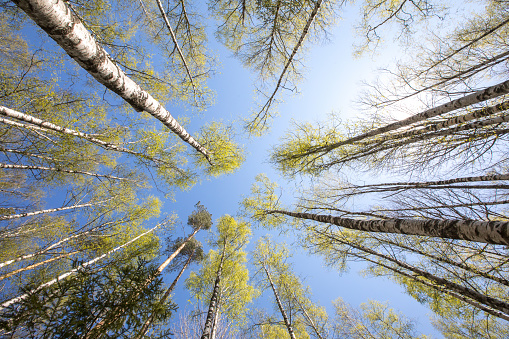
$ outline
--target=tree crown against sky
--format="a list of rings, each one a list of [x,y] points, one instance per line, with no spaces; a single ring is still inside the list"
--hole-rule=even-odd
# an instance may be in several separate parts
[[[162,256],[165,239],[176,239],[176,225],[157,232],[146,231],[172,198],[178,200],[186,193],[201,201],[194,212],[183,212],[194,232],[186,235],[190,244],[199,230],[212,227],[212,217],[204,205],[223,203],[224,192],[232,196],[237,184],[228,176],[216,180],[219,188],[205,195],[195,194],[205,179],[236,172],[252,156],[242,149],[251,142],[246,135],[261,135],[277,122],[275,107],[290,92],[305,85],[305,56],[323,41],[349,3],[341,1],[210,1],[207,5],[190,2],[68,1],[55,3],[85,38],[78,43],[57,28],[44,11],[47,0],[0,1],[1,67],[0,106],[2,215],[2,279],[8,281],[1,300],[17,300],[25,280],[31,282],[29,292],[73,271],[72,260],[95,267],[98,280],[110,264],[130,265],[140,256],[146,260],[167,258],[158,272],[172,262],[176,271],[185,263],[189,248],[180,243]],[[439,4],[428,1],[365,1],[357,3],[361,8],[357,52],[367,54],[383,46],[383,31],[392,24],[401,40],[412,42],[412,35],[436,20],[455,23],[449,32],[432,31],[429,44],[414,39],[412,48],[421,50],[408,64],[403,61],[388,71],[391,76],[370,85],[362,103],[369,113],[353,122],[332,118],[327,123],[296,123],[281,142],[275,144],[271,159],[277,169],[302,188],[296,205],[287,203],[288,185],[277,185],[262,175],[238,213],[250,217],[258,232],[278,232],[295,235],[299,246],[323,257],[333,267],[341,269],[360,259],[369,263],[372,276],[387,275],[435,312],[435,323],[448,337],[455,331],[472,334],[501,333],[501,320],[507,318],[504,275],[506,265],[499,235],[507,230],[506,195],[507,78],[507,4],[503,1],[483,1],[476,13],[460,21]],[[191,274],[196,295],[209,304],[211,336],[220,323],[240,327],[253,320],[241,310],[258,294],[250,284],[248,257],[242,247],[249,223],[224,216],[217,224],[217,237],[199,272]],[[214,95],[207,83],[215,73],[215,60],[208,49],[206,32],[211,32],[256,78],[258,101],[249,109],[234,113],[233,121],[218,121],[206,112],[171,117],[186,107],[200,112],[209,109]],[[273,289],[286,303],[282,308],[293,321],[295,335],[321,337],[319,327],[330,330],[334,328],[305,294],[277,291],[288,282],[299,285],[287,271]],[[405,176],[391,182],[357,183],[358,173],[341,182],[331,179],[347,166],[365,170],[411,172],[415,181]],[[98,307],[89,334],[122,324],[99,320],[125,315],[127,308],[121,305],[114,310]],[[262,325],[261,334],[271,337],[287,334],[289,321],[283,326]],[[126,331],[147,323],[150,311],[137,309]],[[411,118],[396,121],[389,115],[408,101]],[[51,37],[42,32],[35,39],[35,26],[14,4],[26,11]],[[128,86],[120,87],[98,68],[109,71]],[[457,305],[457,313],[440,303],[440,296]],[[371,206],[348,205],[355,198],[373,202]],[[417,178],[426,168],[438,177]],[[405,335],[416,336],[404,318]],[[343,319],[361,318],[349,309]],[[473,323],[485,316],[484,330]],[[420,246],[408,247],[407,239],[414,239]],[[160,293],[149,302],[157,308]],[[83,52],[95,48],[92,60]],[[277,318],[261,314],[261,318],[272,322]],[[308,173],[317,181],[308,186]],[[488,242],[484,248],[471,240]],[[79,54],[72,46],[83,46]]]

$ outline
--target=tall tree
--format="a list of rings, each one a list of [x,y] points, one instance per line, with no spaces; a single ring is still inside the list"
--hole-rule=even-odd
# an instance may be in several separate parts
[[[48,4],[42,1],[14,1],[22,9],[63,48],[75,60],[98,81],[119,95],[138,111],[146,111],[155,117],[187,143],[208,158],[210,153],[196,141],[171,115],[160,103],[133,81],[108,57],[108,53],[103,49],[63,1],[52,4]],[[64,33],[62,29],[68,26],[73,28],[68,32]]]
[[[257,269],[258,278],[264,288],[269,289],[275,303],[277,311],[281,316],[275,317],[283,320],[282,324],[286,330],[285,336],[290,336],[290,338],[303,337],[308,337],[323,338],[327,337],[327,315],[324,309],[316,305],[311,301],[309,289],[304,286],[298,277],[294,274],[288,261],[289,255],[287,248],[283,245],[273,243],[269,238],[263,238],[258,241],[257,246],[253,254],[254,263]],[[261,328],[262,333],[274,325],[270,319],[263,319],[256,326]],[[273,322],[281,325],[281,321],[274,320]]]
[[[246,265],[246,254],[244,249],[247,244],[251,231],[248,223],[241,221],[237,221],[228,214],[219,219],[217,226],[217,233],[210,243],[215,249],[210,250],[198,273],[192,271],[186,282],[187,287],[199,302],[204,302],[208,310],[201,336],[210,339],[214,332],[214,327],[222,313],[228,321],[234,327],[242,325],[245,320],[247,310],[246,306],[257,295],[257,290],[249,284],[249,277]]]
[[[180,253],[180,256],[176,258],[173,264],[173,268],[177,268],[181,265],[181,268],[178,274],[171,284],[166,290],[163,296],[159,299],[159,303],[164,304],[167,300],[184,272],[192,262],[198,262],[203,260],[203,250],[200,243],[193,238],[192,240],[187,243]],[[154,313],[152,313],[143,325],[136,338],[141,339],[146,334],[154,320]],[[173,245],[170,251],[174,250],[179,247],[183,239],[177,239]],[[180,258],[184,258],[187,257],[184,263],[180,265],[176,262]]]

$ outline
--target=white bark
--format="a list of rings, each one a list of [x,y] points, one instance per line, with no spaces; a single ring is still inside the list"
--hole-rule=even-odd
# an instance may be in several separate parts
[[[101,204],[107,201],[112,200],[110,199],[102,201],[96,202],[70,206],[50,209],[41,210],[37,211],[23,213],[12,215],[6,215],[0,216],[0,221],[3,220],[9,220],[13,219],[33,216],[37,215],[42,214],[57,212],[74,209],[84,208],[85,207],[89,207]]]
[[[320,152],[326,153],[341,146],[349,144],[353,144],[359,141],[406,126],[440,115],[462,108],[466,107],[498,97],[503,95],[509,93],[509,80],[504,82],[473,93],[469,95],[462,97],[439,106],[435,107],[414,115],[406,119],[395,122],[382,127],[371,130],[363,134],[329,145],[321,147],[316,147],[309,151],[302,154],[302,156],[308,155]]]
[[[69,271],[61,275],[54,279],[40,285],[29,292],[19,296],[6,301],[0,305],[0,312],[6,308],[12,305],[20,302],[27,298],[31,294],[35,293],[60,281],[93,264],[105,258],[111,254],[129,245],[144,236],[152,232],[162,224],[159,224],[154,227],[123,244],[107,252],[102,255],[80,265],[76,268]]]
[[[280,214],[302,219],[310,220],[339,226],[340,227],[362,231],[427,236],[480,242],[492,244],[509,245],[509,222],[505,221],[489,221],[434,219],[381,219],[363,220],[339,217],[330,215],[326,215],[278,210],[264,211],[268,214]]]
[[[3,106],[0,106],[0,114],[21,121],[29,123],[36,126],[25,125],[3,119],[2,118],[1,122],[23,128],[28,129],[36,129],[44,131],[48,131],[48,130],[78,137],[91,142],[105,149],[120,152],[122,152],[148,159],[158,164],[169,164],[159,159],[151,157],[145,154],[133,151],[119,146],[96,138],[89,134],[62,127],[24,113],[19,112]]]
[[[73,239],[81,237],[94,231],[97,228],[94,228],[94,229],[73,235],[60,240],[59,241],[48,246],[37,252],[21,256],[11,260],[5,261],[7,262],[0,263],[0,268],[7,266],[20,261],[27,260],[42,254],[46,253],[52,249],[56,248],[64,243],[65,243]]]
[[[41,166],[17,165],[0,163],[0,168],[7,169],[23,169],[34,170],[51,171],[67,173],[74,174],[80,174],[87,175],[99,178],[104,178],[118,180],[126,180],[125,178],[115,177],[117,176],[104,175],[83,171],[68,170],[59,168],[56,168]]]
[[[32,18],[34,22],[44,30],[54,40],[83,68],[99,82],[120,96],[137,111],[146,111],[160,121],[183,140],[209,159],[208,151],[194,139],[158,101],[125,74],[111,59],[106,51],[101,47],[76,16],[72,12],[63,0],[48,1],[44,0],[13,0],[13,2]]]

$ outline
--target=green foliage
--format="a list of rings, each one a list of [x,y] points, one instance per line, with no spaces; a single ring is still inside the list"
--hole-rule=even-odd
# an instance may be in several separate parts
[[[289,320],[290,325],[298,338],[321,337],[327,337],[328,329],[328,318],[325,308],[319,306],[312,301],[310,288],[304,285],[301,280],[292,270],[292,266],[288,261],[291,255],[286,245],[272,242],[269,237],[263,237],[257,242],[256,247],[252,254],[255,266],[258,270],[256,274],[263,287],[271,296],[274,312],[279,316],[268,316],[264,315],[260,321],[263,324],[258,335],[264,338],[264,334],[273,339],[279,333],[285,333],[284,337],[288,336],[288,330],[282,319],[282,313],[276,301],[276,296],[272,294],[276,293]],[[278,321],[281,325],[275,325]]]
[[[401,314],[397,313],[386,304],[371,300],[366,303],[361,304],[361,311],[354,309],[340,298],[332,302],[335,309],[334,330],[335,338],[394,338],[415,339],[420,338],[424,339],[429,337],[425,335],[421,335],[417,336],[414,329],[415,325],[413,321]]]
[[[45,289],[32,295],[14,308],[3,314],[0,324],[1,328],[7,331],[11,331],[26,338],[75,338],[87,335],[94,324],[104,320],[109,325],[101,327],[101,333],[94,332],[93,337],[105,336],[109,338],[131,338],[141,326],[151,311],[157,321],[167,321],[176,307],[170,300],[163,304],[159,303],[159,299],[164,293],[164,287],[161,279],[153,279],[147,286],[146,281],[155,274],[156,269],[154,265],[149,265],[141,259],[137,264],[119,265],[112,265],[96,271],[87,269],[79,271],[75,277],[60,282],[55,286]],[[114,310],[123,310],[116,313],[114,319],[103,318]]]
[[[214,177],[235,172],[242,164],[245,160],[244,149],[235,143],[234,138],[233,126],[226,126],[217,122],[211,124],[203,126],[196,137],[199,143],[205,147],[211,154],[211,159],[212,165],[200,154],[193,152],[192,155],[197,166],[205,168],[205,173]]]
[[[256,176],[255,181],[251,188],[251,195],[243,200],[241,203],[243,215],[253,220],[256,224],[268,229],[283,229],[285,218],[279,215],[270,213],[270,211],[277,210],[281,208],[279,196],[275,194],[279,184],[270,181],[268,177],[264,174],[260,174]]]
[[[189,225],[194,229],[201,228],[199,229],[209,230],[212,225],[212,216],[207,210],[204,206],[199,203],[195,204],[196,210],[191,213],[192,214],[188,216],[188,225]]]
[[[198,272],[192,272],[186,282],[186,286],[197,301],[205,303],[208,306],[216,277],[219,263],[224,250],[225,259],[223,265],[220,285],[219,310],[220,314],[224,314],[228,320],[234,323],[235,327],[241,326],[245,323],[248,310],[247,306],[260,292],[249,283],[249,273],[246,266],[247,258],[244,249],[248,242],[251,232],[248,222],[238,221],[226,214],[217,221],[217,233],[210,241],[217,250],[211,249],[202,263]]]

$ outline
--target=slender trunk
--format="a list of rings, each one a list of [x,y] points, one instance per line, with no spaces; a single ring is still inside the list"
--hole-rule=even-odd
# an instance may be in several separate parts
[[[76,174],[81,174],[91,176],[98,178],[103,178],[117,180],[126,180],[126,179],[108,175],[103,175],[84,171],[70,170],[58,168],[46,167],[42,166],[20,165],[8,164],[0,163],[0,168],[7,169],[26,169],[31,170],[52,171],[65,173]]]
[[[289,335],[291,339],[296,339],[293,329],[286,313],[283,307],[276,289],[273,282],[270,274],[267,268],[263,262],[261,262],[263,268],[266,274],[271,287],[274,294],[275,299],[279,309],[284,321],[286,327],[288,331]]]
[[[28,14],[36,24],[40,26],[54,40],[83,68],[99,82],[120,96],[137,111],[146,111],[160,121],[183,140],[209,159],[208,151],[193,138],[171,115],[161,104],[129,77],[113,62],[108,54],[97,42],[63,0],[55,0],[50,2],[43,0],[12,0],[15,4]]]
[[[0,311],[12,305],[20,302],[26,299],[31,294],[36,293],[43,289],[52,285],[74,274],[79,271],[103,259],[113,253],[129,245],[144,236],[152,232],[162,224],[159,224],[154,227],[123,244],[107,252],[102,255],[80,265],[76,268],[69,271],[61,275],[54,279],[40,285],[29,292],[4,302],[0,306]]]
[[[453,135],[456,133],[467,130],[476,130],[479,128],[502,123],[509,121],[509,115],[504,116],[494,118],[459,126],[452,128],[435,132],[415,136],[406,140],[396,142],[391,144],[385,145],[376,141],[375,144],[365,149],[362,149],[358,151],[354,151],[353,154],[344,156],[327,164],[323,167],[330,167],[333,165],[340,164],[366,157],[380,152],[414,144],[423,141],[443,136]],[[482,139],[489,137],[491,134],[484,134],[479,137]],[[508,131],[503,129],[498,130],[499,134],[504,134]],[[475,134],[474,136],[473,135],[475,141]]]
[[[430,132],[435,132],[451,126],[456,125],[462,124],[472,120],[481,118],[495,114],[509,109],[509,101],[505,101],[494,106],[487,107],[479,109],[467,114],[450,118],[444,121],[433,124],[428,125],[422,128],[414,128],[402,133],[398,134],[392,134],[383,137],[377,140],[377,142],[382,142],[406,138],[418,135],[423,133]]]
[[[332,240],[356,249],[363,252],[391,262],[402,268],[408,270],[417,275],[429,280],[445,289],[447,289],[476,301],[489,307],[500,311],[509,316],[509,303],[480,293],[474,290],[434,275],[428,272],[401,261],[375,251],[369,248],[344,240],[338,238],[331,234],[315,230],[317,233],[325,236]],[[377,261],[376,264],[380,264]]]
[[[322,3],[322,0],[317,0],[313,9],[306,23],[298,41],[294,47],[279,77],[278,81],[274,90],[262,108],[258,113],[254,121],[248,124],[253,126],[249,128],[254,128],[262,122],[256,120],[263,120],[271,106],[275,96],[281,86],[285,75],[288,69],[292,63],[294,58],[302,44],[308,32],[310,27],[318,13],[320,7]]]
[[[509,173],[505,173],[503,174],[489,175],[469,177],[464,177],[445,180],[434,181],[424,182],[404,182],[386,183],[357,186],[347,187],[350,189],[356,189],[377,187],[394,186],[403,186],[402,188],[412,187],[419,188],[426,188],[430,186],[446,185],[458,183],[473,182],[496,181],[509,180]]]
[[[186,239],[174,252],[174,253],[169,256],[157,269],[158,274],[160,274],[170,263],[181,251],[185,246],[194,236],[201,228],[202,227],[197,227]]]
[[[96,228],[80,233],[70,236],[60,240],[59,241],[48,246],[37,252],[26,255],[21,256],[11,260],[5,261],[7,262],[0,263],[0,268],[4,267],[17,262],[29,259],[48,252],[48,251],[57,247],[63,244],[64,243],[76,238],[81,237],[92,232],[98,228],[96,226]]]
[[[443,286],[437,285],[421,278],[417,275],[412,275],[392,267],[371,259],[365,257],[352,254],[354,256],[385,268],[396,273],[411,279],[415,281],[431,288],[439,292],[445,293],[475,307],[480,309],[487,313],[499,318],[509,321],[509,316],[503,312],[493,309],[481,303],[471,299],[463,295],[463,294],[452,291]]]
[[[219,318],[220,311],[221,305],[222,291],[220,291],[219,294],[218,299],[217,306],[215,309],[213,317],[213,321],[212,330],[210,338],[213,339],[215,339],[217,335],[217,330]]]
[[[68,257],[75,254],[79,253],[81,251],[75,251],[68,253],[67,253],[36,263],[23,268],[21,268],[0,276],[0,280],[2,280],[10,277],[21,272],[31,270],[39,266],[50,263],[57,260]]]
[[[373,129],[368,132],[362,134],[327,146],[314,147],[308,151],[301,154],[295,157],[300,157],[317,153],[323,153],[321,156],[341,146],[353,144],[364,139],[385,133],[421,121],[440,115],[481,102],[501,96],[505,94],[509,93],[509,80],[504,82],[473,93],[469,95],[456,99],[442,105],[435,107],[414,115],[406,119],[395,122],[379,128]]]
[[[509,281],[503,278],[501,278],[479,270],[474,266],[468,265],[464,263],[455,261],[451,259],[447,256],[438,256],[428,253],[424,252],[420,250],[415,247],[412,247],[385,239],[381,239],[374,237],[378,241],[383,244],[387,244],[395,246],[423,256],[438,262],[442,262],[462,269],[482,277],[486,279],[492,280],[505,286],[509,286]]]
[[[167,16],[160,0],[155,0],[157,4],[164,21],[174,44],[183,63],[189,78],[193,87],[193,89],[196,89],[191,73],[186,60],[177,41],[176,37],[172,28],[170,24]]]
[[[226,239],[225,241],[222,253],[215,280],[213,290],[205,323],[204,328],[201,339],[211,339],[211,335],[213,331],[213,320],[215,312],[218,306],[219,287],[221,279],[222,271],[226,250]]]
[[[106,202],[112,199],[108,199],[108,200],[99,201],[99,202],[83,204],[64,207],[49,209],[23,213],[12,215],[8,215],[0,216],[0,221],[3,220],[9,220],[13,219],[33,216],[41,214],[57,212],[59,212],[67,210],[76,209],[98,205],[103,203]]]
[[[162,304],[166,301],[169,296],[174,289],[177,283],[181,277],[183,273],[192,261],[195,250],[193,250],[191,254],[189,256],[187,260],[177,276],[172,283],[160,300],[159,303]],[[142,328],[136,338],[137,339],[142,339],[143,337],[147,332],[154,318],[154,314],[152,313],[144,324]]]
[[[371,232],[403,234],[436,237],[481,242],[492,244],[509,245],[509,222],[501,221],[450,220],[428,219],[421,220],[411,219],[361,220],[324,215],[315,214],[300,212],[291,212],[280,210],[265,211],[268,214],[281,214],[296,218],[316,221],[322,223],[326,223],[350,229]]]
[[[2,122],[27,129],[38,129],[44,131],[52,131],[67,135],[70,135],[84,139],[101,147],[108,150],[125,153],[141,157],[149,160],[157,164],[161,164],[172,165],[165,161],[119,146],[113,143],[106,142],[86,133],[81,132],[54,124],[24,113],[19,112],[3,106],[0,106],[0,114],[17,120],[32,124],[34,126],[22,124],[6,120],[2,120]]]
[[[321,334],[313,320],[306,310],[305,308],[300,301],[297,296],[293,292],[294,298],[297,302],[305,317],[308,321],[313,330],[318,337],[320,339],[325,339]]]

